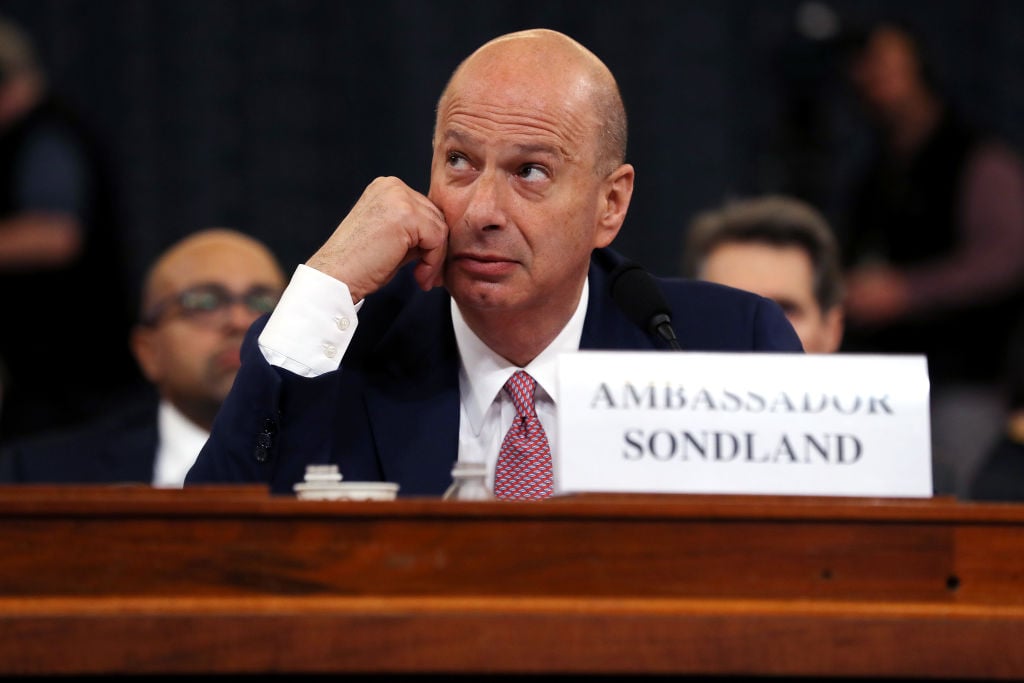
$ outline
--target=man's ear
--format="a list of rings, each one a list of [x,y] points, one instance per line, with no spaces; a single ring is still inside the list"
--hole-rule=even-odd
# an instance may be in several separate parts
[[[141,325],[137,325],[131,330],[130,341],[131,350],[144,376],[152,383],[156,384],[160,376],[160,357],[156,332],[152,329]]]
[[[601,195],[599,199],[597,222],[598,229],[595,238],[595,247],[605,247],[615,239],[625,219],[633,191],[635,172],[631,164],[622,164],[602,181]]]
[[[834,305],[825,315],[825,324],[827,348],[828,352],[834,352],[838,351],[841,345],[844,332],[844,314],[842,305]]]

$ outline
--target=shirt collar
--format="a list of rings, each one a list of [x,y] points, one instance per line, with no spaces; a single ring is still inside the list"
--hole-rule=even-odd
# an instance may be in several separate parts
[[[158,448],[157,477],[162,480],[163,485],[170,484],[180,476],[183,481],[184,474],[192,464],[208,438],[209,433],[194,423],[167,400],[161,400],[158,409],[158,431],[159,439]]]
[[[474,434],[479,434],[487,410],[498,396],[508,378],[519,369],[485,345],[466,323],[453,298],[451,305],[453,326],[460,357],[460,391],[461,399]],[[552,343],[524,368],[536,381],[540,390],[554,403],[557,394],[557,357],[560,353],[579,350],[589,295],[589,281],[585,280],[577,307],[569,321]]]

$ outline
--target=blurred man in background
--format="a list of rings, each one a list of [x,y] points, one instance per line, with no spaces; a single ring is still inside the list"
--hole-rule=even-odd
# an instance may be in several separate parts
[[[767,196],[729,202],[720,208],[699,214],[689,226],[683,254],[683,276],[725,284],[762,295],[779,303],[808,353],[829,353],[838,350],[843,336],[843,284],[836,238],[824,217],[815,209],[803,201],[783,196]]]
[[[767,196],[728,202],[720,208],[699,214],[690,226],[684,248],[683,275],[745,289],[775,300],[783,309],[808,353],[831,353],[841,350],[844,337],[844,288],[841,258],[834,232],[822,214],[806,202],[787,196]],[[936,492],[949,492],[954,488],[955,474],[949,462],[932,458],[933,486]]]
[[[133,403],[127,410],[74,430],[16,442],[0,455],[0,481],[27,483],[53,482],[72,483],[137,482],[164,487],[181,487],[188,470],[208,436],[215,415],[231,387],[240,364],[240,346],[246,330],[258,316],[273,309],[285,284],[284,276],[273,254],[259,241],[233,230],[215,228],[192,234],[171,247],[153,264],[145,282],[140,320],[131,334],[131,347],[146,378],[152,383],[156,395]]]

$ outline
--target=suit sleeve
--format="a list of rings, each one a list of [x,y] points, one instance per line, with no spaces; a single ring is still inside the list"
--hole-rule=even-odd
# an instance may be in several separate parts
[[[798,336],[779,305],[770,299],[761,299],[755,312],[753,349],[758,351],[803,352],[802,344]]]
[[[302,459],[280,457],[283,451],[281,421],[290,394],[305,395],[302,390],[288,392],[289,384],[309,386],[314,391],[323,384],[322,380],[302,378],[269,364],[258,347],[257,339],[266,321],[265,317],[256,322],[248,332],[242,348],[242,364],[231,389],[215,420],[209,437],[185,479],[185,486],[206,483],[265,483],[282,492],[293,482],[302,480],[304,467]]]

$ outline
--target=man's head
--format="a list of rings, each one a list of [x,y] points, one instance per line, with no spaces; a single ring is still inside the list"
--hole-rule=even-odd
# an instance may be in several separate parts
[[[878,23],[865,31],[854,41],[849,62],[849,75],[858,95],[872,112],[883,120],[899,117],[913,103],[933,96],[935,89],[934,76],[920,44],[912,30],[896,21]]]
[[[161,396],[173,404],[194,422],[208,429],[233,382],[239,366],[240,345],[246,331],[259,315],[272,309],[284,288],[285,278],[273,254],[259,241],[234,230],[214,228],[195,233],[178,242],[162,254],[148,272],[142,297],[141,318],[132,335],[132,348],[144,374],[156,387]]]
[[[624,160],[626,145],[626,117],[617,84],[606,66],[591,52],[567,36],[550,30],[530,30],[502,36],[482,46],[457,68],[438,102],[429,197],[443,212],[450,231],[445,283],[471,326],[501,318],[508,325],[531,325],[543,337],[550,329],[561,329],[578,302],[592,249],[610,244],[623,223],[632,193],[634,171]]]
[[[843,330],[842,295],[842,275],[835,236],[823,216],[803,201],[780,196],[767,197],[731,202],[720,209],[699,214],[690,225],[684,250],[683,273],[688,276],[728,285],[760,294],[779,303],[803,343],[806,352],[816,353],[837,351],[840,346]]]
[[[33,107],[42,95],[45,85],[44,75],[37,59],[34,47],[28,35],[18,26],[12,22],[0,17],[0,130],[18,119]]]

